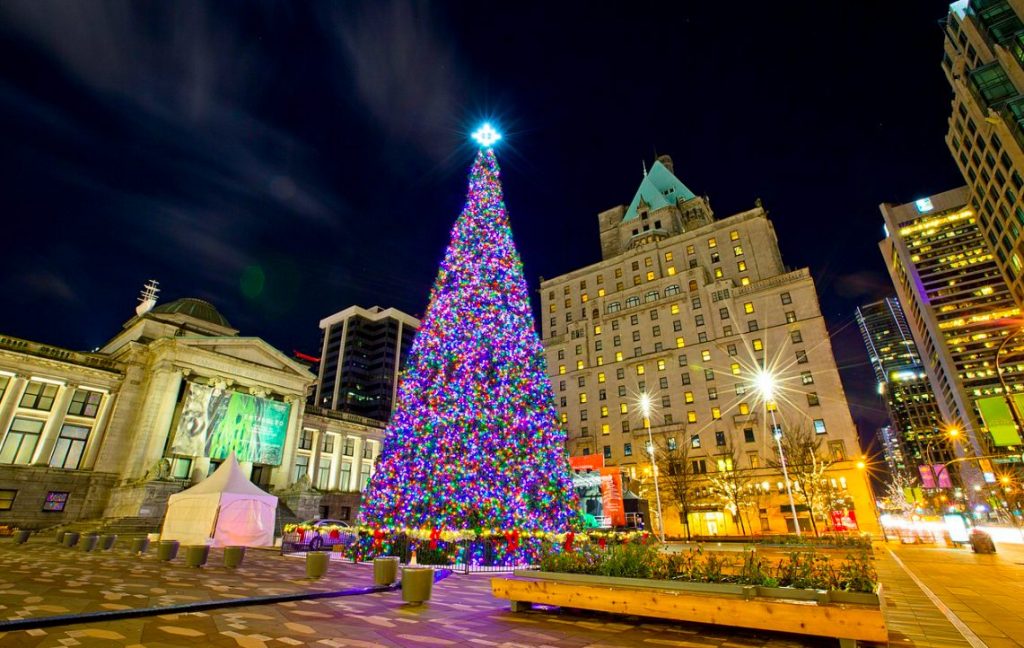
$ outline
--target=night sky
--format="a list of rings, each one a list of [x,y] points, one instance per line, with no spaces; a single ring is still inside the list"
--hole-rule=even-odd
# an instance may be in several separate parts
[[[473,152],[466,135],[483,117],[495,121],[507,134],[499,153],[512,225],[531,285],[600,260],[596,213],[630,200],[655,154],[672,154],[679,178],[724,217],[765,201],[789,267],[811,267],[851,405],[865,440],[885,417],[853,318],[854,307],[892,292],[877,246],[882,235],[881,202],[904,202],[963,183],[943,142],[951,93],[941,72],[943,2],[623,3],[613,10],[593,3],[463,2],[67,2],[6,0],[0,4],[0,83],[1,333],[77,349],[101,346],[133,313],[138,291],[150,277],[160,280],[164,301],[189,295],[210,300],[245,335],[261,336],[285,351],[318,352],[318,320],[351,304],[392,306],[422,314],[452,224],[461,207]]]

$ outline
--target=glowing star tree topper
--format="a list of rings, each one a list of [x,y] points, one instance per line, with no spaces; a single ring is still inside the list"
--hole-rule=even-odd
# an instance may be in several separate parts
[[[501,133],[494,129],[489,122],[485,122],[471,135],[472,139],[483,148],[492,148],[502,137]]]
[[[579,514],[564,445],[566,435],[559,422],[542,348],[536,332],[523,271],[508,222],[493,145],[500,136],[487,124],[473,135],[481,146],[471,170],[466,204],[456,223],[400,383],[395,409],[386,430],[377,468],[365,494],[359,521],[375,529],[498,530],[505,532],[568,532],[577,526]]]

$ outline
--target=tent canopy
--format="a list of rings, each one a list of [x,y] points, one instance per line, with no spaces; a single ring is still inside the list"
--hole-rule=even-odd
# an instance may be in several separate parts
[[[273,544],[277,499],[250,482],[232,453],[210,477],[189,489],[170,496],[161,538],[177,540],[185,544],[211,544],[215,546],[239,545],[244,546],[269,546]]]

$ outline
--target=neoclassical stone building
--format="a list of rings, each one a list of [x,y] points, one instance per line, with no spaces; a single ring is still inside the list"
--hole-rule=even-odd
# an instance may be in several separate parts
[[[229,451],[236,451],[254,483],[280,494],[283,503],[296,505],[296,516],[337,515],[357,509],[361,479],[371,470],[382,436],[382,423],[329,411],[304,412],[307,393],[315,378],[309,369],[259,338],[242,336],[210,303],[198,299],[186,298],[139,310],[108,343],[93,353],[77,352],[0,335],[0,523],[40,528],[82,519],[140,518],[155,524],[162,518],[169,495],[206,478]]]

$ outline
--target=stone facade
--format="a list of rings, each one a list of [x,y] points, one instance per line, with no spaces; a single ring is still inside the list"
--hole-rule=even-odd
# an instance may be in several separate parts
[[[599,215],[603,261],[541,283],[543,341],[560,416],[566,429],[570,455],[602,453],[606,462],[643,481],[654,511],[650,461],[638,401],[641,392],[653,397],[652,431],[658,445],[687,446],[693,464],[713,474],[725,450],[734,447],[741,465],[769,495],[759,505],[760,532],[782,532],[793,525],[777,472],[765,466],[774,455],[771,417],[751,386],[762,366],[776,375],[779,386],[775,416],[782,429],[809,428],[835,462],[829,476],[866,530],[875,529],[873,499],[864,471],[856,468],[863,455],[836,366],[812,277],[806,269],[790,270],[784,266],[773,226],[762,206],[716,221],[706,200],[694,196],[673,174],[671,160],[664,156],[655,163],[630,206],[613,208]],[[711,535],[738,531],[723,503],[708,502],[701,513],[691,514],[691,527]],[[676,515],[665,515],[668,533],[679,532]]]

